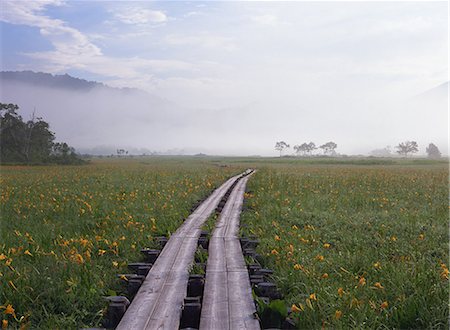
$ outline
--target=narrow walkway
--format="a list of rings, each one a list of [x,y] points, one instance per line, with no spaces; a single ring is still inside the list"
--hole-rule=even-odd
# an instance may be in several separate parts
[[[183,301],[185,297],[189,276],[189,266],[193,262],[198,241],[201,231],[201,227],[217,206],[224,194],[240,175],[226,181],[222,186],[217,189],[194,211],[171,237],[160,254],[116,329],[121,330],[132,330],[178,329]]]
[[[253,299],[249,277],[238,236],[240,215],[242,208],[245,189],[249,176],[246,176],[239,181],[230,196],[221,214],[209,243],[205,285],[200,324],[200,330],[260,329],[259,321],[253,316],[256,311]]]

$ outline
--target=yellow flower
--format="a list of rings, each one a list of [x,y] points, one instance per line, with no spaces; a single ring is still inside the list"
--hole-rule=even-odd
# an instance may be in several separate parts
[[[2,322],[2,330],[6,330],[8,327],[8,320],[3,319]]]
[[[361,276],[358,283],[358,286],[364,286],[366,283],[366,281],[364,277],[362,276]]]
[[[102,249],[99,249],[98,252],[99,257],[100,256],[104,255],[107,251]]]
[[[4,256],[3,252],[1,255],[0,253],[0,261],[5,260],[7,258],[5,254]]]
[[[10,304],[8,304],[5,309],[4,313],[7,315],[13,315],[15,318],[15,311],[12,305]]]
[[[380,262],[377,261],[377,262],[373,264],[374,268],[379,269],[381,269],[381,265]]]
[[[342,297],[344,293],[344,291],[342,287],[339,287],[337,291],[339,296]]]
[[[28,249],[23,253],[30,256],[33,256]]]
[[[295,225],[293,225],[292,228],[294,230],[298,230],[298,227]]]
[[[112,264],[114,267],[118,267],[118,262],[117,261],[113,261]]]
[[[311,300],[317,301],[317,298],[315,293],[311,293],[309,297]]]
[[[338,320],[342,317],[342,311],[338,310],[336,310],[335,313],[335,319]]]
[[[278,255],[279,254],[277,250],[275,249],[274,248],[271,252],[272,255]]]
[[[389,305],[387,301],[384,301],[380,306],[381,309],[385,309],[388,308]]]
[[[80,239],[80,244],[84,247],[90,242],[86,239]]]
[[[380,289],[384,289],[384,288],[381,284],[380,282],[376,282],[374,285],[375,288]]]
[[[397,237],[396,236],[392,236],[391,239],[391,241],[395,242],[396,240],[397,242]]]
[[[323,247],[327,249],[331,247],[332,246],[328,243],[324,243],[326,244],[323,244]]]
[[[74,259],[76,263],[80,264],[84,263],[84,259],[82,255],[78,253],[76,255],[75,253]]]
[[[301,309],[294,304],[291,306],[291,311],[295,313],[297,313],[301,311]]]
[[[444,265],[445,266],[441,266],[442,270],[441,275],[440,273],[441,279],[448,280],[449,278],[449,269]]]
[[[277,235],[276,234],[274,238],[276,241],[280,241],[282,239]]]
[[[295,270],[300,270],[304,268],[299,264],[295,264],[294,267]]]
[[[421,233],[418,238],[420,239],[418,240],[424,240],[425,236],[423,233]]]
[[[328,273],[324,273],[321,277],[323,278],[321,279],[327,279],[329,277]]]
[[[320,255],[317,255],[316,258],[316,260],[321,261],[325,260],[324,259],[324,256]]]
[[[289,244],[288,248],[290,253],[293,253],[294,251],[294,246],[291,244]]]

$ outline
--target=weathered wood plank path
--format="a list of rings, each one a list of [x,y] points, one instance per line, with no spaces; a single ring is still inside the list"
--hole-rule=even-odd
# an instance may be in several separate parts
[[[239,239],[239,221],[243,203],[245,187],[249,177],[247,176],[239,181],[230,196],[220,216],[209,243],[205,285],[200,323],[200,330],[260,329],[259,321],[254,316],[256,310],[252,295],[251,286]]]
[[[193,262],[198,241],[201,231],[201,227],[216,207],[225,193],[239,177],[239,175],[229,179],[217,189],[190,215],[179,229],[172,235],[146,277],[139,290],[116,329],[123,330],[135,330],[146,329],[150,330],[161,329],[178,329],[183,301],[185,297],[189,276],[189,266]]]

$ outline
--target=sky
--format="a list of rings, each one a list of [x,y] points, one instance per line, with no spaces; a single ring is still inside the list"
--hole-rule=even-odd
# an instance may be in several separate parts
[[[433,102],[425,106],[414,104],[414,97],[448,81],[448,2],[363,2],[197,1],[79,1],[46,0],[42,1],[1,1],[1,70],[29,70],[60,74],[67,73],[75,77],[102,82],[114,87],[136,87],[178,105],[188,121],[182,128],[183,138],[160,139],[171,143],[145,143],[145,134],[127,137],[126,144],[157,149],[183,148],[223,154],[277,154],[273,148],[276,141],[284,140],[292,145],[310,141],[321,144],[331,140],[336,142],[340,153],[364,153],[409,139],[417,139],[422,146],[432,141],[447,150],[448,128],[447,108]],[[217,122],[223,116],[230,123],[237,118],[245,121],[232,128],[220,124],[221,135],[217,134]],[[199,127],[190,122],[188,117],[209,127],[199,136]],[[81,142],[71,137],[71,143],[77,147],[88,147],[89,142]],[[108,136],[101,144],[124,145]],[[410,115],[412,102],[418,114],[415,118]],[[64,131],[64,126],[57,126],[57,131]],[[151,136],[152,142],[159,137]]]

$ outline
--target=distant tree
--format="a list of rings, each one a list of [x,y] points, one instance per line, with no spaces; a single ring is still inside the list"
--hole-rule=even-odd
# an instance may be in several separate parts
[[[24,142],[26,138],[26,133],[25,124],[23,121],[21,116],[17,114],[18,106],[13,104],[6,104],[0,103],[0,140],[1,146],[0,150],[1,160],[11,162],[25,162],[26,160],[24,149]]]
[[[55,146],[59,149],[58,144],[53,143],[55,138],[54,133],[50,131],[49,124],[40,118],[33,117],[25,123],[22,118],[17,112],[19,108],[17,105],[0,103],[0,162],[6,162],[29,163],[37,163],[56,162],[59,158],[54,154]],[[71,160],[81,161],[73,150]]]
[[[370,153],[370,155],[377,157],[391,157],[392,155],[392,153],[391,146],[386,146],[385,148],[372,150]]]
[[[298,156],[301,152],[304,156],[306,154],[308,146],[306,143],[304,143],[300,145],[296,145],[293,147],[295,151],[297,154]]]
[[[418,145],[416,141],[407,141],[403,142],[398,144],[400,145],[396,146],[397,152],[398,154],[403,155],[406,157],[411,153],[417,153],[418,151]]]
[[[287,143],[283,141],[278,141],[280,142],[276,142],[275,149],[280,152],[280,158],[282,155],[282,151],[285,149],[291,147]]]
[[[306,152],[311,156],[313,151],[317,149],[317,148],[314,142],[309,142],[306,147]]]
[[[325,155],[328,155],[326,154],[334,155],[335,153],[335,149],[337,148],[337,144],[331,141],[320,146],[321,150],[322,148]]]
[[[440,151],[436,145],[432,143],[431,142],[427,148],[426,149],[426,153],[427,151],[428,158],[436,159],[441,158],[441,153]]]

